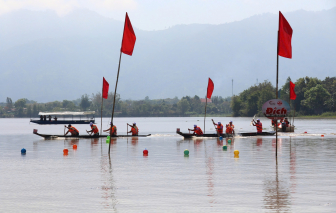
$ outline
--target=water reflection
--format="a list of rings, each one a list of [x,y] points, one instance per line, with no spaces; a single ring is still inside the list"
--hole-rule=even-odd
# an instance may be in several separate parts
[[[208,192],[207,196],[210,198],[209,203],[213,204],[215,202],[214,177],[213,172],[214,174],[214,163],[213,154],[212,150],[210,150],[205,146],[205,152],[206,168],[207,182]]]
[[[296,150],[294,146],[292,146],[291,136],[290,138],[290,169],[290,173],[291,189],[291,193],[295,193],[296,189]]]
[[[101,163],[102,183],[102,188],[101,186],[102,192],[102,197],[103,199],[102,204],[105,210],[106,209],[111,209],[112,207],[113,212],[117,212],[117,208],[116,207],[118,203],[118,201],[116,197],[116,186],[115,182],[113,178],[113,169],[112,165],[111,160],[107,155],[103,155],[103,153],[101,153]]]
[[[265,180],[264,185],[264,189],[265,193],[264,198],[264,208],[267,209],[274,210],[277,212],[283,212],[290,211],[290,194],[287,188],[285,183],[281,179],[279,176],[278,171],[278,160],[276,160],[276,164],[275,179],[274,181],[274,177],[269,178]]]

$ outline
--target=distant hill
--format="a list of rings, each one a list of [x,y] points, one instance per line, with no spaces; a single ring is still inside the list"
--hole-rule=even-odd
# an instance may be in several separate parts
[[[142,99],[149,95],[150,99],[190,95],[205,96],[208,76],[213,79],[215,86],[214,94],[225,97],[231,95],[231,80],[234,79],[234,93],[237,94],[258,81],[269,80],[275,84],[276,64],[276,46],[278,22],[278,14],[261,14],[241,21],[218,25],[179,25],[162,31],[142,31],[135,28],[137,39],[133,56],[122,55],[118,91],[123,99]],[[42,102],[66,99],[70,100],[79,98],[83,94],[89,94],[101,91],[102,79],[103,75],[110,83],[110,91],[114,90],[123,28],[122,22],[100,16],[94,12],[86,10],[79,10],[61,18],[51,11],[42,12],[20,11],[0,16],[0,83],[1,87],[0,102],[5,101],[6,96],[15,100],[21,98]],[[279,58],[279,84],[283,84],[288,76],[295,80],[300,77],[309,76],[323,78],[327,76],[335,76],[336,66],[336,8],[317,12],[298,11],[284,14],[293,29],[293,59]]]

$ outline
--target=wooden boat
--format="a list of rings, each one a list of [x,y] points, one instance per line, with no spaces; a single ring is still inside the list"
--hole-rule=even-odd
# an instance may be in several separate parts
[[[255,132],[245,133],[227,134],[220,134],[223,138],[227,138],[237,136],[270,136],[275,134],[275,131],[271,131],[269,132],[265,132],[259,133]],[[183,133],[179,131],[179,129],[178,128],[177,133],[185,138],[200,137],[218,137],[218,134],[215,133],[211,134],[196,135],[191,133]]]
[[[40,134],[36,132],[35,129],[33,133],[46,139],[50,139],[65,138],[72,138],[70,139],[77,138],[89,139],[94,138],[105,138],[109,135],[96,135],[98,136],[92,135],[77,135],[79,136],[65,135],[67,136],[62,135],[44,134]],[[152,135],[150,134],[146,135],[140,135],[136,136],[128,135],[123,135],[111,136],[114,138],[133,137],[146,137]]]
[[[83,124],[95,123],[95,119],[94,117],[95,111],[77,112],[72,112],[66,111],[68,112],[39,112],[39,116],[42,118],[34,120],[32,119],[31,118],[30,122],[42,125],[49,125],[66,124],[70,124],[74,125]],[[80,118],[74,119],[74,115]],[[46,120],[43,119],[43,116],[46,116]],[[84,119],[81,118],[84,117]]]

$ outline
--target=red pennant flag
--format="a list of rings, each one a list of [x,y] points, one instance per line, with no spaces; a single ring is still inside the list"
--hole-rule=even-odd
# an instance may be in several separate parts
[[[285,18],[279,10],[279,22],[278,41],[278,55],[284,57],[288,58],[292,58],[292,53],[291,40],[293,31],[291,27]]]
[[[108,97],[109,84],[105,79],[103,76],[103,84],[102,93],[102,97],[105,99],[109,98]]]
[[[296,95],[294,90],[295,86],[295,84],[290,81],[290,98],[291,100],[295,100],[296,99]]]
[[[122,52],[125,54],[132,56],[133,51],[136,39],[136,37],[134,31],[127,13],[126,13],[124,29],[123,37],[122,42],[121,52]]]
[[[209,78],[207,90],[207,98],[210,99],[212,95],[214,89],[214,85],[213,81]]]

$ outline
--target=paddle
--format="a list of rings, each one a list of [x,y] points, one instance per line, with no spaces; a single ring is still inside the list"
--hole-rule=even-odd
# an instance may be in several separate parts
[[[217,132],[218,137],[220,137],[220,135],[218,129],[216,129],[216,125],[213,119],[212,120],[213,124]]]
[[[86,130],[86,132],[91,136],[93,132],[92,132],[89,134],[89,131]]]
[[[255,114],[250,124],[251,127],[252,125],[252,124],[255,118],[256,114]]]

